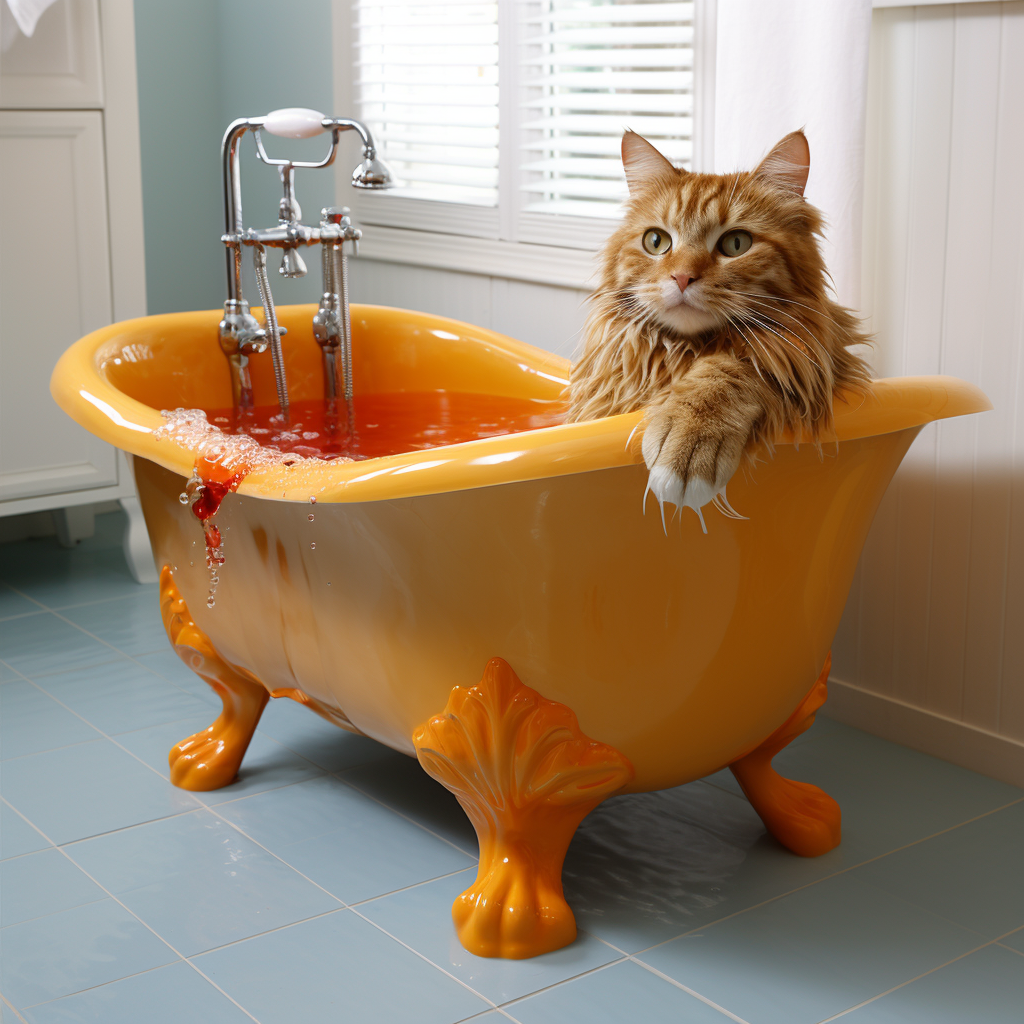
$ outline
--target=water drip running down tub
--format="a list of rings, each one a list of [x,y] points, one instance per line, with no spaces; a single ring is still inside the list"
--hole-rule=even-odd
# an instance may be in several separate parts
[[[458,444],[483,438],[556,426],[565,419],[563,402],[459,392],[432,391],[383,393],[353,396],[351,430],[339,432],[330,401],[320,399],[291,402],[287,421],[275,406],[260,406],[238,413],[233,408],[164,410],[165,424],[157,432],[158,437],[167,438],[196,453],[192,476],[180,497],[203,526],[206,549],[206,565],[211,574],[210,608],[225,560],[224,539],[215,518],[225,497],[236,490],[249,473],[280,466],[297,470],[330,461],[356,461]],[[316,505],[316,495],[309,496],[310,505]]]

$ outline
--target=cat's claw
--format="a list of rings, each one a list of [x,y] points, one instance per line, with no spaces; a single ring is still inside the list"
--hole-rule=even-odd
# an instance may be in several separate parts
[[[691,507],[698,517],[704,535],[708,533],[702,507],[710,503],[728,518],[739,520],[748,519],[733,508],[727,499],[725,483],[718,489],[703,479],[693,478],[685,487],[680,477],[670,467],[656,466],[650,472],[643,499],[645,512],[648,494],[653,493],[659,504],[663,528],[667,534],[664,507],[665,502],[673,503],[680,512],[683,507]]]
[[[706,534],[707,530],[702,511],[703,506],[715,501],[720,491],[724,492],[724,485],[720,488],[699,477],[692,477],[686,484],[672,468],[662,465],[656,465],[650,470],[645,500],[647,492],[653,493],[662,509],[662,517],[664,525],[664,503],[669,502],[678,508],[689,507],[695,511],[701,523],[702,530]]]
[[[731,505],[728,500],[726,493],[726,488],[724,485],[713,499],[713,503],[718,510],[728,518],[740,520],[746,520],[749,518],[737,512]]]

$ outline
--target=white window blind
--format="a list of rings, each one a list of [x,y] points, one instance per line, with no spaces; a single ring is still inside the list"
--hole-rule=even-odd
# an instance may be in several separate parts
[[[351,196],[357,217],[366,224],[441,235],[489,239],[533,249],[594,250],[608,234],[627,194],[619,154],[623,129],[638,130],[678,165],[689,166],[694,157],[694,18],[704,16],[709,0],[370,0],[334,0],[348,5],[353,19],[351,95],[358,115],[369,124],[402,185],[394,191]]]
[[[356,59],[355,84],[359,116],[367,122],[401,183],[394,196],[488,206],[498,203],[498,3],[475,0],[355,0]]]
[[[626,192],[619,155],[622,132],[627,127],[642,134],[675,163],[687,165],[692,157],[693,119],[693,3],[668,0],[543,0],[539,2],[522,1],[525,16],[524,61],[525,108],[522,124],[524,212],[597,217],[616,217]]]

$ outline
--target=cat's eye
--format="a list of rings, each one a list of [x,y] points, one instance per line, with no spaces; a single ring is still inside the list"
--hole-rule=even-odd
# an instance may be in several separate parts
[[[665,231],[655,228],[651,228],[646,231],[642,238],[642,244],[645,251],[652,255],[662,255],[668,252],[672,246],[671,236]]]
[[[735,257],[743,254],[751,247],[753,239],[749,232],[739,229],[734,229],[723,234],[718,242],[717,247],[722,254],[728,257]]]

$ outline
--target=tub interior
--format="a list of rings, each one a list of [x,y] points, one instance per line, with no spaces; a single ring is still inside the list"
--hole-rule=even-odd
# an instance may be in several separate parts
[[[558,400],[568,380],[568,362],[481,328],[440,317],[383,307],[352,305],[354,387],[357,394],[444,390],[550,401]],[[114,388],[155,410],[182,408],[216,409],[231,406],[231,382],[227,359],[220,349],[218,336],[219,310],[151,317],[124,323],[122,331],[108,339],[96,352],[97,369]],[[290,395],[294,402],[323,397],[323,365],[321,351],[311,332],[316,305],[278,307],[279,322],[289,331],[282,341]],[[256,405],[276,404],[276,392],[270,351],[251,357],[250,364]]]

